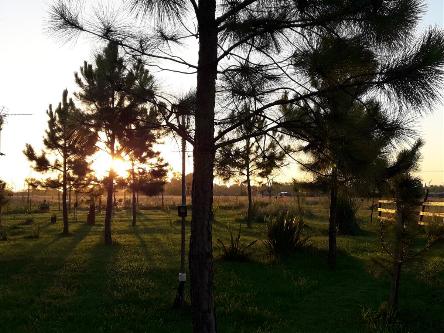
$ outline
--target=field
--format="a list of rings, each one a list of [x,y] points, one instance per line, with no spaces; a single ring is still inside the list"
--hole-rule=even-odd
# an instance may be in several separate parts
[[[136,228],[131,226],[129,213],[123,209],[116,212],[113,224],[114,245],[108,248],[102,244],[103,213],[99,215],[95,226],[85,225],[85,210],[80,210],[77,221],[71,224],[71,236],[61,237],[61,214],[57,210],[58,222],[54,226],[48,222],[51,213],[33,213],[34,224],[24,224],[27,215],[10,211],[2,219],[8,234],[8,241],[0,241],[0,332],[191,332],[191,319],[189,307],[179,311],[170,308],[174,299],[179,264],[180,228],[173,205],[179,198],[167,198],[170,208],[160,209],[158,202],[140,211]],[[370,259],[379,251],[376,224],[369,224],[368,204],[363,201],[359,213],[362,231],[358,236],[338,236],[339,255],[337,271],[328,271],[326,263],[327,235],[327,202],[325,198],[311,198],[304,201],[308,231],[311,235],[311,247],[279,262],[269,256],[262,241],[266,235],[266,224],[256,222],[251,229],[242,226],[242,241],[247,243],[257,239],[250,262],[227,262],[220,259],[221,250],[216,243],[217,238],[227,242],[229,238],[228,225],[236,229],[245,211],[245,198],[216,198],[214,231],[215,257],[215,286],[216,308],[219,332],[372,332],[371,325],[363,314],[370,309],[376,310],[387,297],[389,285],[388,279]],[[427,255],[425,262],[418,262],[410,266],[402,277],[400,301],[402,324],[394,331],[417,332],[444,332],[444,245],[441,244]],[[279,208],[294,204],[292,198],[272,200],[270,204]]]

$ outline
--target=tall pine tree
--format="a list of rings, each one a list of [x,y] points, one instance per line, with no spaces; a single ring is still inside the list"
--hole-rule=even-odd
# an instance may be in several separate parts
[[[75,105],[71,98],[68,99],[68,91],[64,89],[61,102],[54,111],[50,104],[47,114],[49,118],[48,123],[48,127],[43,140],[44,148],[40,153],[36,152],[32,145],[27,144],[24,151],[25,155],[32,164],[34,170],[41,173],[54,173],[57,177],[45,182],[55,188],[57,182],[62,189],[63,234],[69,234],[68,208],[67,198],[69,184],[75,180],[86,176],[89,170],[89,165],[87,161],[87,157],[92,155],[96,150],[95,144],[97,140],[97,136],[95,132],[91,131],[86,127],[82,125],[82,115],[79,109]]]
[[[140,62],[129,68],[123,58],[119,54],[117,43],[109,43],[102,52],[95,57],[95,65],[84,63],[79,72],[75,74],[76,82],[80,90],[75,94],[85,107],[85,112],[89,127],[99,135],[98,147],[108,153],[113,160],[121,157],[122,152],[126,149],[124,145],[129,131],[137,131],[138,126],[145,126],[142,121],[147,119],[146,101],[154,99],[154,79]],[[105,185],[107,193],[104,236],[105,244],[112,245],[111,224],[113,209],[113,199],[115,176],[115,172],[110,164],[109,173],[105,180]]]

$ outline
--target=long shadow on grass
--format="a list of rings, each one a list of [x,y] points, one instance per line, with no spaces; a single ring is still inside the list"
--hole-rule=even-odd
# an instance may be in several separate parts
[[[67,323],[63,328],[64,332],[79,331],[89,331],[93,329],[100,332],[191,332],[190,321],[188,314],[171,310],[175,286],[174,282],[177,273],[167,265],[161,265],[169,258],[160,258],[155,252],[158,244],[146,242],[147,234],[142,232],[146,229],[136,226],[133,231],[126,235],[121,234],[117,244],[109,247],[99,243],[88,249],[88,255],[87,266],[83,268],[84,274],[76,278],[79,279],[76,293],[70,297],[70,303],[66,308],[52,309],[51,315],[58,316],[54,325],[60,326]],[[81,322],[74,320],[79,314],[82,318]],[[63,315],[60,317],[60,309]]]
[[[86,236],[89,232],[91,228],[85,224],[80,227],[76,232],[68,237],[58,234],[48,241],[47,238],[34,240],[28,239],[20,241],[25,242],[36,242],[25,251],[17,256],[7,260],[2,260],[2,269],[3,273],[0,278],[0,289],[2,285],[9,285],[15,282],[20,276],[30,274],[34,281],[37,278],[31,274],[50,272],[57,269],[63,263],[66,256],[70,254],[73,250]]]
[[[53,287],[58,277],[60,271],[64,269],[67,259],[77,246],[86,236],[91,228],[87,225],[83,225],[70,237],[64,237],[59,240],[56,247],[54,241],[47,245],[44,252],[40,249],[39,254],[28,258],[24,263],[23,260],[10,260],[2,265],[2,268],[5,273],[0,281],[0,299],[4,310],[0,314],[0,320],[5,326],[6,331],[38,331],[41,324],[52,320],[47,315],[47,308],[64,299],[64,294],[59,297],[47,298],[47,291]],[[69,289],[69,281],[66,281],[65,291]]]
[[[232,263],[222,262],[217,265],[216,283],[219,318],[225,318],[218,322],[223,332],[229,332],[242,331],[252,327],[257,330],[277,332],[342,332],[349,331],[351,327],[357,331],[364,329],[360,319],[361,307],[366,304],[373,304],[381,300],[381,293],[380,282],[376,281],[366,272],[361,262],[351,257],[344,255],[339,260],[337,271],[331,272],[327,269],[325,252],[311,249],[302,252],[280,262],[268,265],[256,262],[242,263]]]

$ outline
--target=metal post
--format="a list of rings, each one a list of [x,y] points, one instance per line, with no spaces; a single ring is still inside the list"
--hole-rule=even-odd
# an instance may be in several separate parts
[[[176,297],[174,304],[174,307],[179,308],[184,305],[184,293],[186,278],[185,262],[186,248],[185,240],[186,234],[186,228],[185,224],[186,220],[186,178],[185,180],[186,172],[185,166],[186,156],[186,141],[184,136],[186,127],[186,118],[185,114],[182,114],[181,120],[184,132],[182,136],[181,142],[182,156],[182,175],[181,179],[182,191],[181,205],[178,210],[179,214],[181,218],[181,257],[179,277],[179,284]]]

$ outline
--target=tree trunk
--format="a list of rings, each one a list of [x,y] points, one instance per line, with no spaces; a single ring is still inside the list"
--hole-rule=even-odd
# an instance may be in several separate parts
[[[137,212],[136,193],[136,187],[135,176],[134,163],[132,163],[131,175],[132,177],[132,226],[135,226],[136,224],[137,217],[136,216]]]
[[[161,195],[161,205],[162,211],[165,207],[164,206],[164,192],[162,188]]]
[[[402,265],[403,264],[399,261],[395,261],[393,264],[392,273],[392,279],[391,283],[389,299],[388,306],[390,311],[392,312],[396,312],[398,308],[399,290]]]
[[[65,235],[69,234],[69,225],[68,216],[67,195],[67,173],[66,158],[64,158],[63,166],[63,170],[62,191],[62,206],[63,226],[63,234]]]
[[[212,240],[212,225],[213,215],[212,211],[213,195],[213,171],[215,154],[214,131],[215,85],[217,70],[217,26],[215,20],[216,0],[199,0],[199,25],[198,29],[199,35],[199,57],[197,75],[197,87],[196,91],[197,105],[195,119],[194,171],[192,197],[192,215],[189,263],[191,279],[191,293],[193,332],[198,333],[216,332],[216,322],[213,292],[213,263]]]
[[[95,197],[92,195],[90,199],[90,203],[89,210],[87,217],[87,224],[90,225],[94,225],[95,223]]]
[[[78,193],[76,189],[75,193],[75,197],[74,210],[74,218],[75,222],[78,222],[77,218],[78,208]]]
[[[337,206],[337,194],[338,190],[337,177],[337,172],[336,168],[333,168],[332,173],[332,179],[330,193],[330,206],[329,223],[329,227],[328,231],[329,239],[328,264],[330,269],[335,269],[336,267],[337,244],[336,244],[337,222],[336,224]]]
[[[405,223],[404,218],[405,214],[403,206],[397,204],[396,208],[397,214],[397,222],[396,226],[394,239],[393,258],[393,264],[391,278],[391,284],[388,304],[389,310],[393,312],[397,311],[398,305],[400,278],[402,266],[402,248],[404,228],[405,228],[404,223]]]
[[[72,191],[71,184],[69,184],[68,189],[68,213],[71,213],[72,207]]]
[[[27,196],[27,203],[28,209],[27,207],[28,213],[31,213],[31,201],[30,190],[30,186],[28,183]]]
[[[108,175],[107,192],[107,197],[104,227],[104,241],[106,245],[112,245],[111,224],[113,209],[114,182],[114,171],[111,167]],[[112,159],[114,159],[114,153],[115,139],[114,136],[111,140],[110,154]]]

